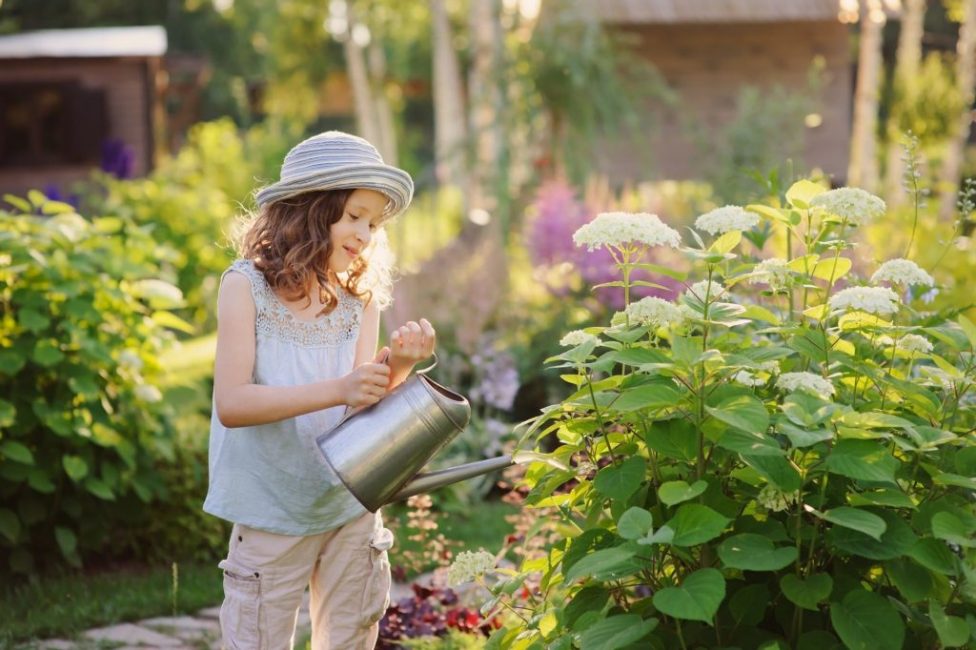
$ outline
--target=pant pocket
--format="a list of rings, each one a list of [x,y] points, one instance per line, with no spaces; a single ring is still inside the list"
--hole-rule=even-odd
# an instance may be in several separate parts
[[[217,565],[224,571],[223,580],[224,600],[220,610],[220,624],[224,645],[230,649],[253,650],[260,647],[261,578],[259,572],[226,558]]]
[[[381,619],[385,613],[390,603],[390,589],[392,584],[391,569],[388,557],[388,549],[392,547],[393,541],[392,532],[385,528],[379,528],[374,533],[366,550],[369,567],[363,597],[361,625],[365,627],[369,627]]]

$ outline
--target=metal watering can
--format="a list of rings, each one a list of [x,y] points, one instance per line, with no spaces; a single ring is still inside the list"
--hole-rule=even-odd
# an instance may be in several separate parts
[[[512,465],[512,456],[506,456],[470,463],[424,474],[417,474],[437,452],[467,426],[472,411],[466,398],[425,376],[437,363],[435,355],[434,364],[414,374],[372,406],[349,415],[335,427],[315,440],[328,463],[349,490],[369,511],[374,512],[383,505]]]

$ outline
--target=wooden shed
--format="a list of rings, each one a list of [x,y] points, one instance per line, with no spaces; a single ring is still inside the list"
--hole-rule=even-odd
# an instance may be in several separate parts
[[[659,104],[648,107],[656,119],[648,137],[639,134],[601,147],[600,165],[610,177],[619,180],[653,178],[687,179],[701,177],[702,144],[696,145],[687,125],[693,124],[699,139],[715,139],[736,116],[739,93],[748,85],[767,92],[776,86],[788,91],[807,92],[810,67],[816,59],[823,63],[823,76],[817,106],[798,127],[803,130],[803,167],[822,169],[840,183],[846,175],[852,114],[854,56],[851,49],[849,25],[842,22],[840,0],[599,0],[590,5],[599,21],[632,36],[636,51],[653,63],[678,98],[677,108],[667,109]]]
[[[35,31],[0,37],[0,192],[23,193],[28,189],[54,187],[66,191],[74,181],[84,179],[105,161],[126,175],[140,176],[151,170],[163,115],[159,89],[161,78],[161,59],[168,45],[164,28],[156,26]]]

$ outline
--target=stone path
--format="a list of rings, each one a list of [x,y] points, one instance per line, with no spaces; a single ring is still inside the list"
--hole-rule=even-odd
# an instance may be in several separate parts
[[[53,639],[31,642],[18,646],[18,650],[144,650],[151,648],[170,650],[216,650],[220,649],[219,605],[201,610],[192,616],[160,617],[88,630],[74,639]],[[308,610],[308,594],[306,593],[299,615],[296,633],[296,649],[303,650],[311,631]],[[395,601],[412,594],[411,588],[404,584],[394,584],[391,590],[391,599]]]

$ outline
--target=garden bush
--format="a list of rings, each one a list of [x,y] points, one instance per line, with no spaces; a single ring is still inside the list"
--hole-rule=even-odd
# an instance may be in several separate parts
[[[492,636],[489,648],[902,648],[968,647],[976,637],[976,401],[973,396],[976,325],[952,308],[932,312],[916,297],[933,279],[910,260],[890,260],[860,277],[852,271],[850,237],[857,229],[884,216],[884,202],[853,187],[832,190],[801,180],[776,200],[743,208],[728,206],[699,217],[686,247],[677,232],[649,215],[603,215],[575,232],[576,244],[609,249],[615,255],[625,286],[646,247],[678,248],[695,263],[690,276],[669,272],[688,287],[675,302],[651,296],[628,304],[609,324],[568,333],[552,366],[576,391],[529,422],[523,439],[554,450],[527,469],[528,507],[553,509],[562,536],[542,558],[529,559],[514,571],[500,570],[484,612],[505,610],[507,625]],[[783,242],[775,256],[751,257],[742,243],[744,233],[762,249]],[[766,226],[780,233],[776,238],[755,237]],[[472,578],[491,567],[469,567]]]
[[[32,192],[29,201],[7,196],[15,211],[0,211],[0,491],[0,572],[26,572],[63,561],[78,567],[84,558],[111,551],[131,524],[165,493],[165,483],[156,466],[176,459],[171,418],[157,386],[161,373],[159,354],[173,334],[167,328],[187,326],[170,311],[183,305],[180,290],[160,277],[158,259],[164,249],[150,237],[149,230],[117,216],[85,220],[66,204],[48,201],[39,193]]]

